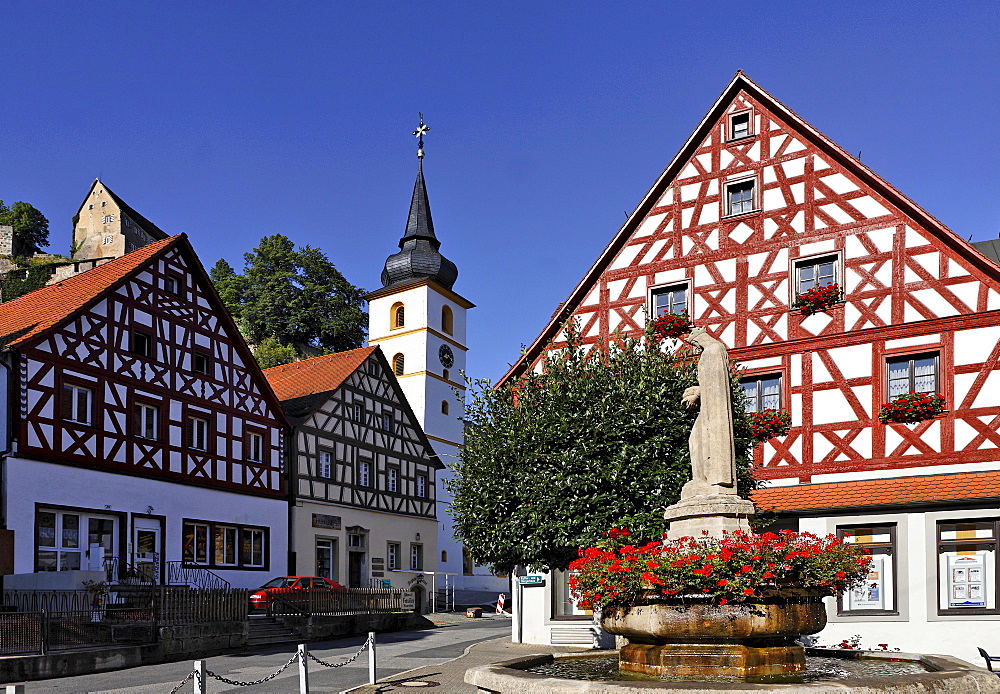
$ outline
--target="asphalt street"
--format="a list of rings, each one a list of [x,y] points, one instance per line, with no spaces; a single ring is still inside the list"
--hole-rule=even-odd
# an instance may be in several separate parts
[[[461,655],[467,647],[484,640],[496,638],[510,633],[510,621],[506,619],[485,619],[425,630],[377,634],[378,678],[388,677],[410,669],[441,663]],[[27,682],[26,693],[56,692],[61,694],[167,694],[192,670],[192,660],[91,675]],[[270,674],[286,663],[295,650],[294,643],[268,648],[209,658],[207,664],[208,669],[229,679],[241,681],[258,680]],[[343,667],[326,668],[310,661],[310,692],[339,692],[368,682],[368,653],[364,652],[355,662]],[[277,677],[264,684],[246,687],[235,687],[210,678],[208,692],[212,694],[238,691],[253,694],[298,692],[298,663],[294,663]],[[359,650],[364,641],[364,636],[310,644],[310,653],[327,662],[341,663]],[[188,694],[194,689],[189,680],[180,692]]]

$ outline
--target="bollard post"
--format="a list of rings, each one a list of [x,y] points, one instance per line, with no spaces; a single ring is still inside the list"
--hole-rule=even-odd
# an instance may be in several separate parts
[[[194,662],[194,694],[207,694],[206,665],[206,661],[200,660]]]
[[[309,690],[308,677],[308,663],[307,665],[308,652],[306,644],[298,644],[299,690],[300,694],[308,694]]]
[[[375,632],[369,632],[368,639],[369,637],[369,684],[376,684],[376,660],[375,637]]]

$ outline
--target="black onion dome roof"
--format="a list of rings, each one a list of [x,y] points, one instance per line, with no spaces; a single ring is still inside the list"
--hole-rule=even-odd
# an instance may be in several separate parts
[[[431,279],[450,291],[459,275],[456,265],[439,253],[440,242],[435,235],[423,173],[422,174],[422,160],[419,165],[405,232],[399,243],[400,252],[387,257],[381,276],[381,281],[384,287],[394,286],[420,279]]]

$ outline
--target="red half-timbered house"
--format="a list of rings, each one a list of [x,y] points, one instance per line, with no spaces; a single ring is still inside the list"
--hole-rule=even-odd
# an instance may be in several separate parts
[[[235,586],[259,586],[265,573],[286,571],[287,505],[282,469],[284,418],[279,404],[183,233],[146,246],[97,267],[0,305],[0,341],[11,427],[3,474],[4,523],[14,533],[14,576],[5,580],[7,587],[75,587],[94,570],[115,580],[129,570],[157,582],[175,582],[209,570]]]
[[[1000,273],[996,264],[739,72],[685,144],[506,379],[536,365],[544,349],[561,346],[561,325],[572,316],[590,345],[618,333],[635,334],[656,314],[684,313],[726,343],[743,368],[748,410],[778,409],[791,413],[791,431],[761,444],[755,452],[755,475],[768,484],[754,499],[788,525],[869,544],[877,559],[867,586],[830,605],[824,640],[833,642],[860,632],[868,643],[889,643],[907,650],[947,651],[974,658],[974,622],[1000,620],[1000,584],[995,559],[1000,529],[1000,499],[995,485],[1000,463]],[[883,405],[907,392],[944,396],[944,411],[909,425],[880,420]],[[827,295],[816,311],[801,308],[802,299],[818,292]]]

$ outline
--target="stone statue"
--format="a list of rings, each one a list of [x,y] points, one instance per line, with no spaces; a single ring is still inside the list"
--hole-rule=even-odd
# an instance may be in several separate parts
[[[713,337],[702,326],[693,329],[686,342],[699,349],[700,355],[697,368],[699,385],[688,388],[683,395],[683,401],[689,409],[698,408],[699,412],[689,438],[693,479],[682,488],[681,498],[721,494],[737,494],[729,356],[725,345]]]

